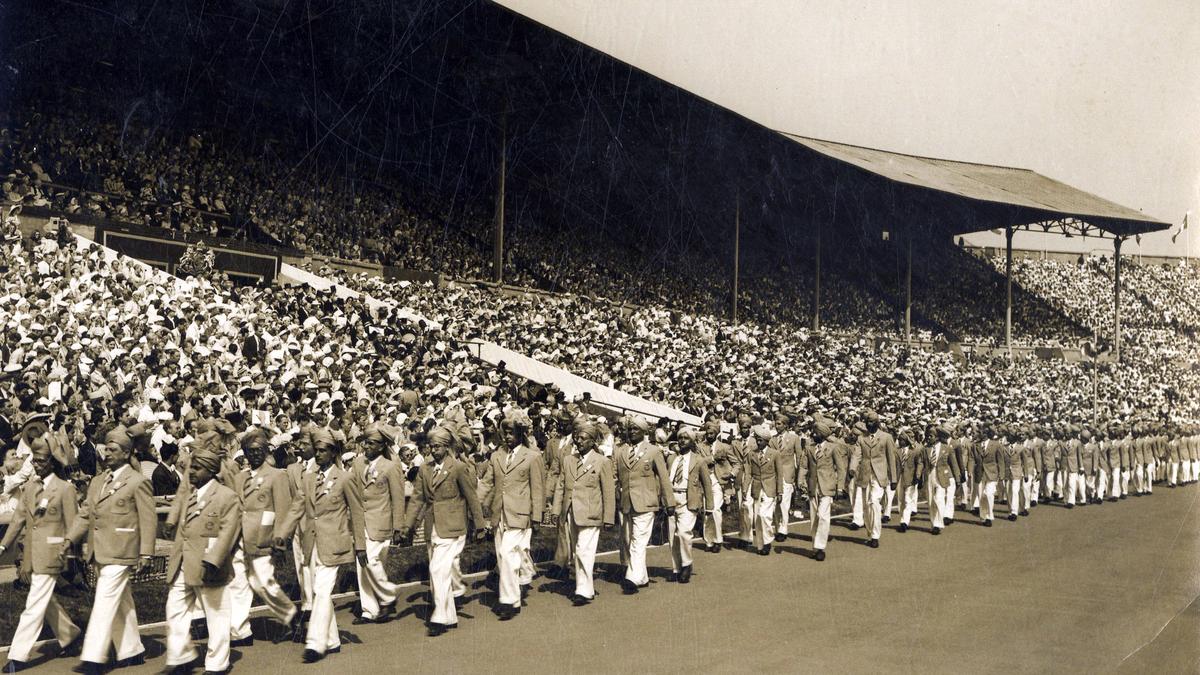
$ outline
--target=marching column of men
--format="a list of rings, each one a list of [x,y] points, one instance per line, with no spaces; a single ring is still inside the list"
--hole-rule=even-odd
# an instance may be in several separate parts
[[[255,427],[240,437],[200,434],[182,465],[184,474],[165,526],[172,543],[166,569],[167,667],[182,673],[201,662],[208,673],[229,670],[231,647],[252,645],[248,616],[255,595],[297,641],[304,641],[303,661],[313,663],[341,649],[332,598],[339,565],[356,565],[360,611],[355,623],[381,623],[396,611],[397,589],[383,566],[388,544],[410,542],[418,520],[424,524],[430,577],[429,636],[438,636],[457,625],[457,599],[465,592],[458,561],[470,530],[494,542],[499,583],[496,612],[503,621],[519,614],[532,574],[528,541],[544,507],[565,542],[574,579],[573,604],[584,607],[595,599],[594,567],[600,532],[620,524],[625,555],[621,586],[630,595],[649,584],[645,553],[656,521],[666,526],[674,582],[687,584],[694,574],[693,533],[703,531],[705,550],[720,550],[720,509],[727,488],[743,511],[746,548],[765,556],[784,534],[791,507],[789,485],[806,499],[815,560],[826,559],[833,501],[853,489],[870,548],[878,548],[889,488],[900,503],[899,533],[908,531],[920,497],[927,500],[932,535],[948,527],[957,503],[991,527],[999,485],[1012,521],[1039,503],[1061,501],[1066,508],[1151,494],[1154,481],[1173,488],[1200,478],[1200,436],[1157,434],[1146,424],[1060,425],[1043,434],[1018,425],[901,427],[893,439],[870,410],[849,430],[818,413],[800,434],[794,410],[784,409],[770,424],[738,425],[739,438],[726,444],[718,423],[676,432],[669,448],[651,442],[647,420],[624,417],[615,427],[616,446],[609,458],[600,445],[602,429],[583,418],[572,419],[568,441],[560,437],[547,468],[532,436],[529,417],[516,409],[503,416],[499,445],[483,465],[469,459],[470,431],[455,422],[433,428],[424,438],[428,457],[413,474],[412,502],[406,505],[401,467],[390,455],[395,431],[371,424],[359,436],[360,453],[343,469],[333,434],[312,426],[298,439],[299,460],[282,470],[266,462],[269,440]],[[135,441],[125,427],[116,427],[97,448],[105,466],[78,501],[72,484],[61,477],[66,463],[42,437],[31,442],[34,477],[23,487],[0,553],[22,542],[22,573],[30,588],[12,641],[6,672],[25,668],[37,638],[47,623],[65,655],[80,655],[82,672],[104,672],[113,650],[117,666],[141,664],[144,651],[129,583],[153,557],[157,522],[148,479],[129,464]],[[72,550],[84,543],[95,571],[94,600],[86,631],[81,631],[53,597]],[[274,557],[294,540],[302,597],[310,610],[307,620],[275,579]],[[205,654],[198,655],[189,629],[198,616],[208,625]],[[240,445],[245,465],[237,470],[228,454]]]

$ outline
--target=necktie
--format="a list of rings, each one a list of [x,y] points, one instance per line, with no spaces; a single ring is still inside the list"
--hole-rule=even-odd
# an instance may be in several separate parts
[[[936,443],[933,449],[931,461],[932,459],[932,464],[936,466],[940,455],[940,443]]]
[[[681,457],[676,460],[675,467],[673,472],[671,481],[673,485],[677,484],[679,482],[682,475],[682,472],[684,461],[682,457]]]
[[[251,473],[247,473],[246,478],[244,485],[243,492],[243,501],[247,500],[254,487],[254,477]]]
[[[189,521],[197,516],[196,508],[198,504],[198,492],[193,491],[189,498],[186,509],[186,520]]]

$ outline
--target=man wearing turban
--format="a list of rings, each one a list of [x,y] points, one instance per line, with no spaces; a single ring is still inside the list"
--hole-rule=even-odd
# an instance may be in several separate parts
[[[442,425],[428,432],[428,440],[431,457],[419,467],[414,485],[411,504],[405,519],[405,540],[409,541],[418,519],[423,519],[426,532],[431,594],[433,607],[428,622],[428,634],[433,638],[457,626],[457,613],[452,590],[454,562],[463,550],[468,529],[468,510],[473,523],[485,532],[487,528],[476,494],[476,482],[464,463],[450,456],[456,439],[454,433]]]
[[[312,579],[312,609],[307,629],[303,661],[310,664],[319,661],[329,653],[340,653],[340,642],[332,599],[338,567],[356,561],[365,563],[365,525],[362,508],[362,496],[357,483],[350,474],[337,464],[337,445],[329,431],[323,428],[312,430],[311,439],[315,453],[316,469],[306,475],[302,492],[296,496],[275,541],[275,548],[283,548],[287,538],[300,529],[302,551]]]
[[[124,430],[117,428],[105,435],[104,470],[91,480],[84,503],[66,539],[76,546],[87,536],[90,547],[89,561],[98,565],[93,608],[90,614],[81,653],[82,669],[98,672],[104,669],[115,634],[119,639],[116,645],[117,665],[139,665],[144,663],[144,648],[139,633],[137,616],[129,584],[131,577],[144,569],[154,552],[157,521],[150,482],[130,465],[132,442]]]
[[[291,507],[292,494],[285,471],[267,464],[268,438],[262,429],[253,427],[243,436],[240,442],[247,466],[234,474],[232,480],[234,492],[239,498],[242,509],[242,542],[233,555],[234,578],[230,581],[233,647],[253,644],[249,614],[254,595],[261,597],[274,616],[288,627],[294,639],[299,631],[300,613],[277,582],[271,555],[275,539],[283,537],[284,516]]]
[[[211,672],[225,672],[230,666],[231,618],[226,586],[233,575],[232,552],[241,531],[241,508],[237,494],[216,479],[222,464],[220,456],[208,449],[201,449],[192,454],[188,472],[188,487],[180,493],[182,518],[175,532],[175,539],[168,565],[168,593],[166,601],[167,642],[166,661],[168,667],[182,666],[196,660],[197,656],[190,632],[193,607],[198,607],[206,618],[208,633],[204,670]]]
[[[675,509],[666,465],[662,450],[645,439],[650,429],[649,423],[641,417],[632,417],[630,423],[627,443],[614,451],[620,497],[620,509],[622,521],[622,537],[628,552],[628,564],[622,585],[626,594],[633,594],[650,583],[646,567],[646,553],[656,512],[665,508],[672,516]]]
[[[713,510],[713,490],[707,463],[694,452],[696,444],[694,433],[687,429],[679,434],[679,452],[671,460],[669,470],[674,512],[668,524],[673,570],[678,583],[689,583],[693,572],[692,540],[697,514]]]
[[[390,430],[377,424],[371,424],[359,439],[364,453],[356,457],[351,470],[362,494],[365,524],[366,564],[357,563],[357,570],[361,615],[355,619],[354,624],[383,622],[394,611],[398,589],[387,577],[382,557],[389,543],[400,538],[403,528],[405,509],[404,478],[400,465],[391,458],[389,450],[393,438]]]
[[[816,561],[823,561],[828,540],[832,500],[839,496],[845,483],[846,466],[837,450],[838,443],[831,438],[832,431],[830,422],[822,417],[817,417],[812,424],[814,443],[802,449],[802,456],[798,471],[798,480],[806,484],[809,500],[812,542]]]
[[[601,528],[610,529],[615,521],[615,489],[612,461],[597,449],[594,429],[586,424],[574,433],[576,452],[564,459],[563,471],[554,488],[552,511],[552,518],[571,543],[576,584],[572,601],[575,606],[582,606],[591,602],[595,596],[593,575],[595,554]]]
[[[728,459],[732,447],[718,439],[720,424],[717,419],[713,418],[706,421],[696,445],[696,452],[707,464],[712,485],[713,504],[711,508],[705,511],[703,528],[704,550],[715,553],[721,552],[724,542],[722,528],[722,510],[725,503],[725,488],[731,476]]]
[[[501,620],[509,620],[520,612],[523,594],[520,574],[523,563],[522,549],[531,535],[533,522],[541,522],[545,499],[543,482],[544,470],[540,453],[527,447],[531,422],[526,414],[518,409],[507,414],[501,425],[501,444],[489,458],[491,469],[483,483],[480,501],[488,506],[493,531],[499,581],[499,598],[495,611]]]
[[[930,444],[922,455],[920,474],[923,480],[927,482],[930,517],[932,534],[939,535],[945,524],[944,520],[947,516],[947,492],[951,486],[952,477],[961,473],[961,468],[949,442],[951,430],[944,425],[937,428],[937,441]]]
[[[886,487],[894,490],[897,473],[895,441],[889,433],[880,428],[878,415],[873,411],[868,411],[864,417],[865,433],[860,434],[854,454],[851,459],[851,470],[855,475],[856,487],[860,496],[869,537],[868,544],[871,548],[878,548],[882,529],[882,511],[881,504]]]
[[[991,527],[994,516],[994,504],[996,489],[1002,473],[1002,456],[1004,445],[1000,434],[994,425],[989,425],[986,430],[986,438],[975,445],[974,465],[975,469],[975,497],[978,505],[974,513],[983,520],[985,527]]]
[[[77,640],[82,633],[54,597],[56,581],[63,568],[60,552],[64,535],[75,517],[77,509],[76,492],[73,484],[56,473],[62,472],[62,465],[53,455],[44,436],[33,441],[31,448],[34,477],[23,486],[17,508],[0,545],[0,556],[22,535],[24,547],[23,567],[29,574],[29,593],[8,653],[9,661],[3,672],[13,672],[25,668],[44,623],[48,623],[61,648],[60,656],[77,651]],[[52,543],[56,539],[61,543]]]

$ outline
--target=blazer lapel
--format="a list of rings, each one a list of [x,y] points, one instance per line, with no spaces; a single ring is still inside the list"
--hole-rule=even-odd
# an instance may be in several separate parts
[[[503,472],[506,474],[510,472],[524,461],[526,453],[524,446],[519,446],[514,453],[504,459],[501,464]]]
[[[449,463],[451,458],[448,458],[443,461],[443,465],[440,473],[435,467],[431,467],[431,471],[433,472],[432,485],[435,490],[448,476],[452,467]]]

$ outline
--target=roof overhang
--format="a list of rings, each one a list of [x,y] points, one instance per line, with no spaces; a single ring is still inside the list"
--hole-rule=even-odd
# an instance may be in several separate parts
[[[1002,228],[1054,231],[1075,235],[1125,237],[1167,229],[1170,225],[1129,208],[1026,169],[916,156],[806,137],[786,132],[777,133],[819,154],[895,183],[920,189],[925,198],[917,200],[927,205],[931,202],[957,203],[960,208],[950,210],[960,216],[939,220],[955,234]]]

